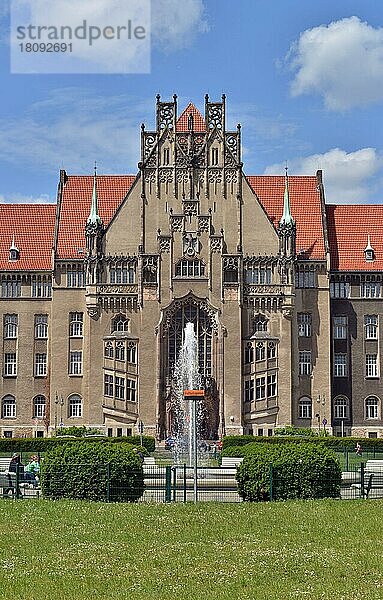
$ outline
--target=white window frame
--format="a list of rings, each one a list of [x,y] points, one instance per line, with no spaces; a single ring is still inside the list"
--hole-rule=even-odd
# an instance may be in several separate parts
[[[137,344],[134,342],[128,342],[127,347],[127,362],[130,364],[137,364]]]
[[[349,282],[341,281],[333,281],[331,282],[330,283],[330,297],[333,298],[349,298],[350,296],[350,284]]]
[[[347,398],[345,397],[338,397],[333,400],[334,419],[348,419],[349,402]]]
[[[312,358],[311,351],[299,351],[299,375],[302,376],[311,376],[312,372]]]
[[[334,356],[334,377],[347,377],[347,371],[348,373],[347,364],[347,354],[343,353],[335,353]]]
[[[47,354],[45,353],[36,353],[35,356],[35,360],[34,371],[35,377],[45,377],[47,374]]]
[[[137,384],[136,380],[127,377],[126,382],[126,397],[127,401],[134,402],[138,401],[137,400]]]
[[[266,376],[260,376],[255,378],[255,397],[256,401],[260,401],[266,399]]]
[[[312,335],[312,317],[311,313],[298,313],[298,336],[301,337],[311,337]]]
[[[365,377],[368,378],[378,378],[378,358],[377,354],[373,353],[369,353],[365,355]]]
[[[272,269],[269,267],[263,268],[265,267],[248,267],[245,271],[245,279],[246,283],[250,284],[261,285],[272,285]]]
[[[11,419],[16,418],[17,414],[16,398],[12,395],[8,394],[2,398],[1,411],[1,417],[4,419]]]
[[[15,353],[5,353],[4,356],[4,376],[6,377],[10,377],[17,376],[17,354]]]
[[[82,351],[72,351],[70,352],[69,361],[69,375],[77,376],[82,375]]]
[[[79,395],[75,394],[74,394],[69,397],[68,402],[68,417],[71,418],[81,418],[83,412],[82,399]]]
[[[33,398],[33,418],[42,419],[44,419],[46,412],[46,400],[45,396],[41,395],[38,395]]]
[[[126,346],[125,341],[115,341],[115,358],[116,360],[125,362],[126,358]]]
[[[315,271],[311,270],[309,271],[297,271],[295,274],[295,288],[317,288],[316,281],[316,275]]]
[[[365,340],[377,340],[378,338],[378,316],[376,315],[365,315],[364,318]]]
[[[379,415],[380,403],[379,399],[375,396],[370,396],[365,399],[365,418],[369,420],[374,418],[374,420],[379,419]]]
[[[198,259],[182,259],[177,263],[176,268],[176,277],[187,278],[197,278],[205,276],[205,266],[202,260]]]
[[[269,373],[267,376],[267,397],[270,398],[277,396],[277,377],[276,373]]]
[[[2,298],[12,298],[21,297],[21,281],[18,279],[3,279],[1,283],[2,283],[1,288]]]
[[[347,339],[348,333],[348,317],[344,315],[337,315],[333,317],[333,339]]]
[[[17,339],[18,335],[18,314],[4,314],[4,339]]]
[[[299,400],[299,418],[302,419],[312,419],[312,401],[309,397],[304,397]]]
[[[125,382],[125,378],[120,376],[115,376],[114,385],[114,397],[119,400],[125,400],[125,386],[126,388]]]
[[[70,269],[68,269],[66,274],[67,280],[67,287],[70,288],[81,288],[85,287],[85,274],[84,270]]]
[[[362,282],[360,286],[360,293],[361,297],[366,299],[373,298],[380,298],[381,292],[381,286],[380,282],[377,282],[372,281],[368,282]]]
[[[69,316],[69,336],[72,338],[83,338],[83,312],[71,312]]]
[[[35,339],[47,339],[48,337],[48,315],[44,314],[37,314],[35,315],[34,326],[34,335]]]

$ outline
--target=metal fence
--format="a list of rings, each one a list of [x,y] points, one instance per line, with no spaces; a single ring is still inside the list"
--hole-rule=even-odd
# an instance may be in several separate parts
[[[122,471],[108,464],[93,465],[89,464],[72,464],[70,470],[61,471],[57,470],[44,475],[42,488],[39,480],[33,481],[27,480],[19,468],[15,473],[0,472],[0,495],[7,498],[20,499],[69,497],[110,502],[127,501],[157,503],[170,502],[242,502],[238,492],[235,468],[211,467],[202,467],[197,469],[197,486],[194,480],[194,469],[185,465],[165,466],[144,463],[142,469]],[[270,475],[264,484],[264,497],[260,493],[259,500],[277,500],[295,498],[337,497],[344,499],[371,498],[383,498],[383,470],[368,471],[363,461],[359,466],[349,467],[349,471],[343,471],[340,485],[338,479],[332,481],[318,475],[314,478],[311,491],[306,480],[301,482],[298,477],[287,480],[284,473],[270,465]]]

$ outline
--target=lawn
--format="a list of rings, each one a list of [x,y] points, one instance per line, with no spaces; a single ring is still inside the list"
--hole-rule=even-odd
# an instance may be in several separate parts
[[[256,504],[142,505],[106,504],[66,501],[55,502],[40,500],[22,501],[0,500],[0,598],[16,600],[82,600],[115,599],[144,600],[188,599],[192,600],[249,599],[284,599],[296,598],[344,600],[379,599],[383,597],[382,557],[381,552],[383,502],[377,501],[309,501]]]

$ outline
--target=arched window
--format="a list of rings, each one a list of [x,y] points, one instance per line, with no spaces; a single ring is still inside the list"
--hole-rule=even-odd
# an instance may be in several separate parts
[[[16,416],[16,400],[14,396],[10,395],[6,395],[2,400],[2,418],[15,418]]]
[[[253,362],[254,360],[254,353],[253,344],[250,342],[248,342],[245,347],[244,358],[245,364],[249,364]]]
[[[310,398],[306,397],[302,397],[299,401],[299,418],[306,419],[311,419],[312,417],[312,401]]]
[[[376,396],[371,396],[365,399],[365,411],[366,419],[378,419],[379,417],[379,400]]]
[[[258,342],[256,345],[256,361],[261,361],[265,360],[265,346],[264,342]]]
[[[128,331],[128,327],[129,321],[125,316],[120,314],[115,317],[112,321],[112,329],[111,327],[112,332],[126,332]]]
[[[334,407],[334,418],[337,419],[347,419],[349,415],[349,403],[348,398],[342,396],[334,399],[333,405]]]
[[[257,315],[254,320],[253,323],[253,331],[256,332],[267,332],[268,321],[266,317],[263,315]]]
[[[16,314],[7,314],[5,315],[4,316],[4,338],[7,339],[13,339],[17,338],[18,320],[18,315]]]
[[[104,354],[105,357],[108,358],[113,358],[114,354],[114,350],[113,343],[109,341],[105,343]]]
[[[202,261],[197,259],[191,260],[187,259],[183,259],[177,263],[176,268],[176,277],[184,277],[191,278],[204,276],[205,272],[205,267]]]
[[[46,405],[46,398],[42,395],[37,395],[33,400],[33,418],[42,419],[45,417]]]
[[[77,418],[82,417],[82,400],[80,396],[75,394],[69,397],[68,410],[68,415],[71,419],[71,417]]]

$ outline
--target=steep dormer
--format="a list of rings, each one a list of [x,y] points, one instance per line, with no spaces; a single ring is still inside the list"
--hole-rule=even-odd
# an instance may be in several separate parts
[[[368,233],[368,239],[366,248],[364,250],[365,258],[366,262],[370,262],[374,260],[375,259],[375,255],[373,247],[371,245],[370,236]]]
[[[20,252],[18,247],[16,246],[15,241],[15,237],[13,234],[12,242],[9,251],[9,261],[12,262],[19,260],[20,256]]]

